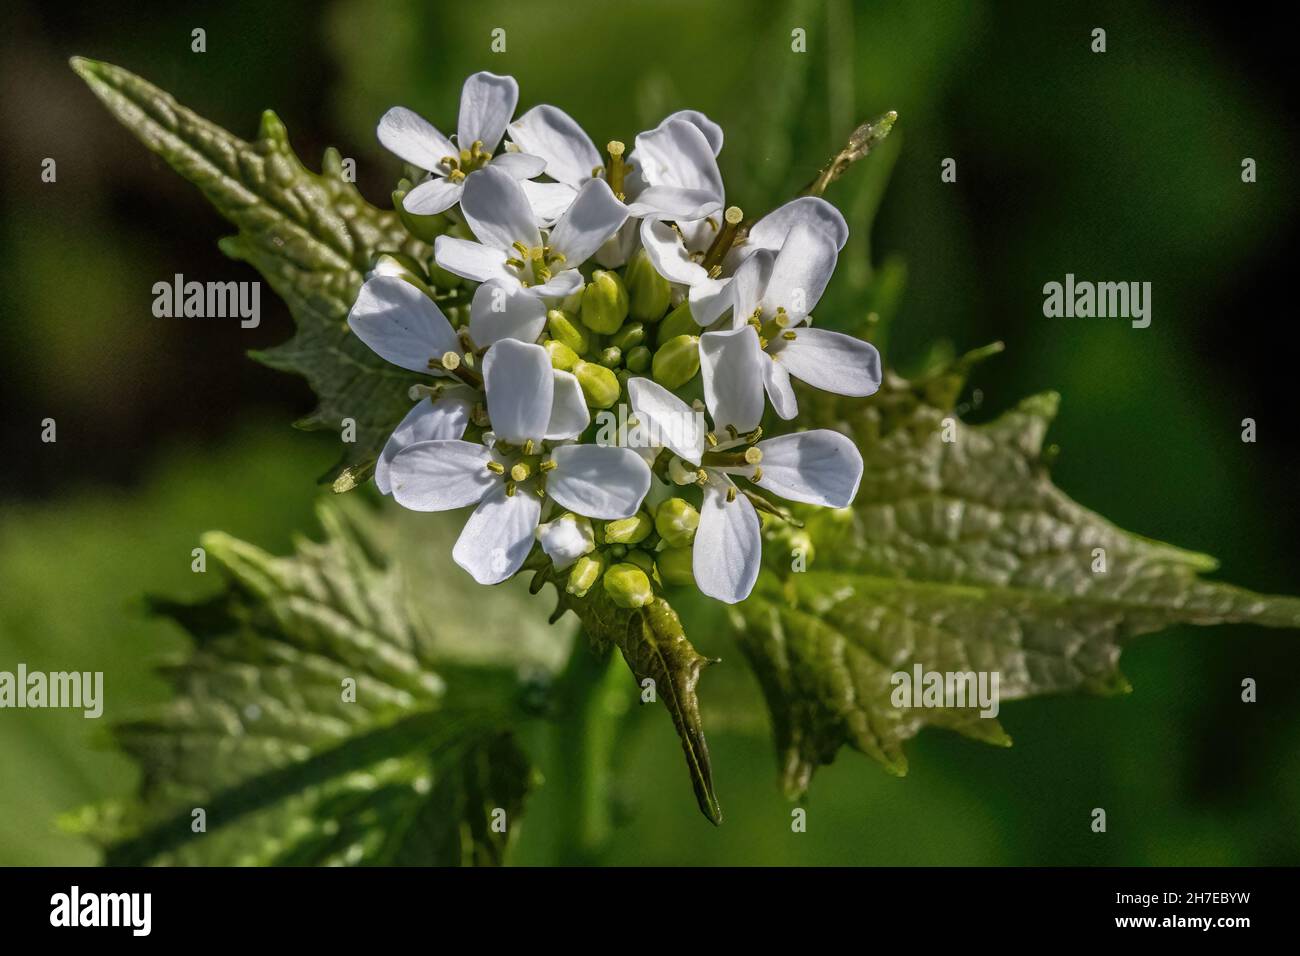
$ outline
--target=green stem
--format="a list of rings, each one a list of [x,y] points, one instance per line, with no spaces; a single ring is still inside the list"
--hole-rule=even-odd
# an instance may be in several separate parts
[[[562,792],[559,834],[559,862],[564,865],[589,865],[597,863],[612,835],[611,770],[619,724],[634,692],[622,663],[609,647],[594,652],[585,633],[575,635],[574,646],[561,681],[562,716],[557,729],[559,785]]]

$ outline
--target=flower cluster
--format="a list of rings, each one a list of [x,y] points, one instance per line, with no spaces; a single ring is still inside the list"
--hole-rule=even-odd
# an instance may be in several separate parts
[[[410,389],[416,404],[390,437],[375,467],[376,486],[409,510],[438,511],[475,506],[453,550],[454,559],[480,583],[495,584],[517,573],[537,543],[570,593],[584,595],[599,582],[617,603],[631,607],[651,602],[655,585],[695,584],[706,594],[731,604],[748,596],[759,571],[762,523],[781,513],[769,496],[838,509],[851,503],[862,475],[862,457],[846,436],[820,428],[764,438],[761,424],[768,402],[779,419],[794,420],[798,411],[791,378],[843,395],[868,396],[880,385],[879,356],[872,346],[850,336],[812,327],[812,311],[826,288],[849,233],[842,215],[820,197],[800,197],[747,225],[739,208],[727,206],[718,161],[723,130],[698,111],[679,111],[635,138],[632,151],[613,141],[602,154],[575,120],[554,106],[540,105],[514,119],[519,89],[511,78],[478,72],[465,82],[454,141],[408,108],[393,108],[379,122],[379,141],[425,176],[394,194],[408,229],[436,236],[432,263],[384,255],[366,280],[348,317],[351,330],[384,360],[431,379]],[[443,311],[431,289],[476,283],[468,304]]]

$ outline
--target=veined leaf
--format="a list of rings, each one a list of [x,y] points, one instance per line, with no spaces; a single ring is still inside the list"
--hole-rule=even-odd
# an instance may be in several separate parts
[[[365,542],[334,506],[321,508],[324,543],[300,542],[291,557],[275,557],[221,533],[205,534],[202,544],[230,579],[226,591],[200,605],[158,601],[154,607],[183,625],[196,639],[192,655],[164,671],[177,695],[159,714],[115,728],[116,740],[144,769],[139,801],[84,811],[67,823],[103,843],[109,864],[480,864],[501,862],[533,779],[530,765],[510,735],[521,694],[513,668],[437,667],[433,633],[396,572],[377,564]]]
[[[406,389],[419,378],[384,362],[347,330],[346,318],[365,273],[379,251],[394,251],[425,259],[429,250],[408,236],[394,213],[373,208],[344,177],[338,152],[327,150],[321,174],[308,171],[292,151],[284,127],[272,111],[264,112],[258,138],[250,143],[203,119],[148,82],[117,66],[75,57],[70,64],[119,121],[183,177],[200,188],[212,205],[239,230],[236,235],[220,241],[222,251],[253,266],[288,304],[298,329],[292,340],[254,356],[269,366],[304,376],[320,401],[316,411],[298,423],[302,427],[341,430],[345,418],[355,422],[355,441],[343,444],[344,474],[338,490],[352,487],[378,455],[392,430],[410,408]]]
[[[956,709],[893,706],[891,675],[897,672],[999,672],[1001,701],[1076,691],[1112,693],[1129,689],[1117,666],[1121,650],[1131,638],[1175,624],[1251,623],[1284,627],[1300,626],[1300,598],[1263,596],[1199,577],[1217,566],[1214,559],[1130,534],[1074,502],[1052,484],[1043,440],[1059,403],[1055,393],[1033,396],[988,424],[966,426],[953,411],[971,364],[1001,346],[976,352],[916,382],[889,375],[879,393],[864,401],[805,391],[799,401],[810,422],[850,434],[863,454],[866,470],[852,510],[807,514],[816,556],[805,572],[792,572],[790,552],[775,541],[766,549],[769,561],[753,596],[733,611],[741,646],[756,669],[772,712],[784,791],[793,797],[803,794],[817,765],[830,762],[844,743],[857,748],[900,775],[907,769],[901,744],[927,725],[942,726],[990,743],[1011,744],[996,719],[978,717],[979,706]]]

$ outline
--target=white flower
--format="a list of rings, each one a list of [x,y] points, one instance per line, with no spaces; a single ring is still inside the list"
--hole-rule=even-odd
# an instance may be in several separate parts
[[[543,241],[533,210],[518,181],[491,166],[468,176],[461,200],[461,211],[478,243],[442,234],[435,240],[435,259],[442,268],[473,281],[484,282],[498,278],[513,288],[523,288],[536,297],[564,297],[583,288],[583,279],[578,269],[627,219],[627,207],[617,200],[603,180],[590,180],[579,189],[573,201]]]
[[[719,229],[736,227],[739,223],[722,224],[710,218],[695,222],[669,224],[647,220],[640,227],[641,242],[657,271],[671,282],[686,286],[692,315],[701,326],[709,327],[733,305],[729,291],[730,279],[743,261],[757,251],[780,249],[790,232],[801,225],[811,228],[833,241],[837,253],[848,239],[848,225],[835,207],[818,197],[801,197],[785,204],[754,223],[744,241],[733,245],[719,262],[706,264],[706,257],[718,234]]]
[[[791,376],[817,388],[847,396],[861,397],[873,394],[881,383],[880,355],[872,345],[847,334],[808,327],[810,313],[820,299],[836,265],[837,251],[834,240],[807,223],[799,223],[789,233],[777,254],[760,248],[741,263],[732,282],[733,331],[724,333],[708,332],[701,335],[701,361],[707,393],[709,380],[724,374],[745,379],[734,387],[750,389],[749,403],[757,401],[761,409],[760,381],[779,417],[789,420],[798,413]],[[759,363],[759,375],[754,377],[751,363],[738,369],[719,370],[715,357],[722,354],[724,337],[745,337],[758,344],[767,358]]]
[[[518,152],[508,152],[492,157],[514,113],[518,98],[518,85],[512,77],[480,72],[468,77],[462,89],[459,117],[455,144],[419,115],[404,107],[394,107],[385,113],[378,126],[378,138],[385,147],[408,163],[430,172],[431,176],[408,193],[402,202],[405,209],[413,214],[430,215],[442,212],[459,201],[468,174],[489,164],[519,179],[530,179],[542,173],[545,167],[545,159]]]
[[[644,378],[632,378],[627,387],[635,415],[662,436],[668,450],[694,468],[694,475],[679,467],[674,471],[702,486],[703,500],[691,558],[696,582],[702,593],[732,604],[747,598],[758,575],[761,558],[761,527],[755,506],[732,479],[737,476],[755,483],[759,488],[788,500],[835,508],[846,507],[856,495],[863,469],[862,457],[850,439],[840,433],[820,428],[753,442],[756,433],[735,433],[715,416],[715,434],[684,425],[694,419],[691,407],[658,384]]]
[[[629,449],[577,444],[554,444],[575,438],[587,425],[590,417],[575,376],[552,368],[548,354],[541,346],[506,339],[489,348],[483,363],[487,408],[496,439],[491,447],[461,440],[438,439],[414,443],[393,456],[388,468],[391,490],[399,504],[416,511],[441,511],[476,505],[453,550],[453,559],[483,585],[506,580],[519,569],[532,546],[546,496],[576,514],[600,520],[615,520],[635,514],[649,487],[652,476],[644,461]]]
[[[633,152],[623,161],[621,144],[610,144],[616,151],[608,165],[586,132],[567,113],[553,106],[543,105],[531,109],[508,127],[511,140],[522,151],[544,158],[553,183],[524,182],[523,187],[542,223],[556,220],[569,206],[580,189],[593,178],[603,178],[614,188],[616,197],[627,204],[630,218],[700,219],[722,208],[722,182],[715,158],[722,145],[722,129],[697,111],[680,111],[669,116],[654,130],[637,135]],[[607,250],[599,259],[609,268],[625,262],[636,233],[628,230],[617,252]]]
[[[463,344],[438,306],[414,285],[395,276],[381,274],[365,281],[348,317],[349,328],[376,354],[399,367],[437,377],[447,383],[439,389],[437,400],[426,396],[417,403],[392,433],[375,465],[375,482],[382,494],[390,493],[388,468],[393,457],[409,444],[436,439],[458,439],[464,434],[473,405],[483,400],[481,390],[452,377],[464,358]],[[482,284],[473,296],[468,333],[475,344],[483,349],[505,338],[535,341],[545,324],[545,305],[539,300],[498,281]]]

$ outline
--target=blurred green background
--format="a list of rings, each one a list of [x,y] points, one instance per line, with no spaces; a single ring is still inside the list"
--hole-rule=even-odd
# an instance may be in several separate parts
[[[1127,529],[1219,556],[1224,578],[1262,591],[1298,593],[1293,352],[1277,347],[1276,330],[1295,320],[1274,303],[1291,274],[1298,195],[1287,165],[1296,152],[1289,52],[1265,19],[1207,5],[872,3],[654,2],[252,3],[55,7],[19,0],[0,44],[3,193],[0,382],[6,467],[0,474],[0,668],[107,670],[103,720],[52,711],[0,711],[0,864],[91,863],[96,853],[54,827],[58,813],[133,789],[134,768],[106,745],[105,725],[162,698],[150,667],[185,644],[177,631],[142,614],[143,593],[196,596],[216,586],[190,573],[190,550],[203,530],[220,528],[282,553],[294,532],[312,532],[316,480],[335,459],[331,439],[287,427],[313,405],[305,384],[255,365],[244,353],[290,335],[288,311],[267,292],[259,329],[232,321],[154,319],[151,285],[178,272],[199,280],[256,278],[215,248],[229,229],[200,197],[111,120],[65,64],[76,53],[131,68],[230,130],[251,137],[261,109],[276,108],[309,165],[332,143],[357,161],[362,192],[383,206],[399,167],[372,135],[386,107],[404,103],[452,130],[462,77],[479,68],[516,76],[524,107],[550,101],[573,113],[598,142],[630,138],[674,108],[701,108],[725,126],[728,199],[756,214],[797,192],[860,120],[896,108],[901,120],[887,145],[830,190],[855,229],[821,320],[850,323],[872,308],[891,317],[882,338],[890,363],[914,369],[944,340],[960,350],[1003,338],[1009,350],[976,373],[968,417],[983,420],[1034,390],[1060,389],[1058,485]],[[726,825],[710,828],[691,800],[677,741],[660,712],[636,722],[616,778],[622,823],[607,860],[627,864],[1294,864],[1300,860],[1300,647],[1294,634],[1245,628],[1177,629],[1139,641],[1123,658],[1136,692],[1122,699],[1056,699],[1007,704],[1001,720],[1016,742],[1007,752],[928,730],[910,746],[911,775],[897,781],[857,753],[845,752],[813,782],[807,834],[791,834],[759,697],[716,613],[687,618],[697,647],[726,659],[703,679],[703,703]],[[1044,319],[1041,286],[1069,272],[1083,279],[1152,281],[1155,319],[1146,331],[1118,322]],[[517,859],[553,860],[554,793],[543,787],[530,805]],[[1260,681],[1260,702],[1243,706],[1238,692],[1243,676]],[[1106,807],[1110,831],[1091,833],[1089,811]],[[1242,418],[1258,420],[1259,443],[1240,443]],[[1089,51],[1092,28],[1107,29],[1107,53]],[[58,443],[39,441],[44,417],[57,419]],[[1242,184],[1240,162],[1257,159],[1259,182]],[[957,159],[957,183],[940,182],[942,158]],[[792,29],[806,29],[808,53],[790,52]],[[207,30],[207,53],[190,52],[193,28]],[[57,183],[40,182],[43,158],[57,160]],[[507,52],[489,51],[493,28],[506,28]],[[907,275],[896,311],[887,293]]]

